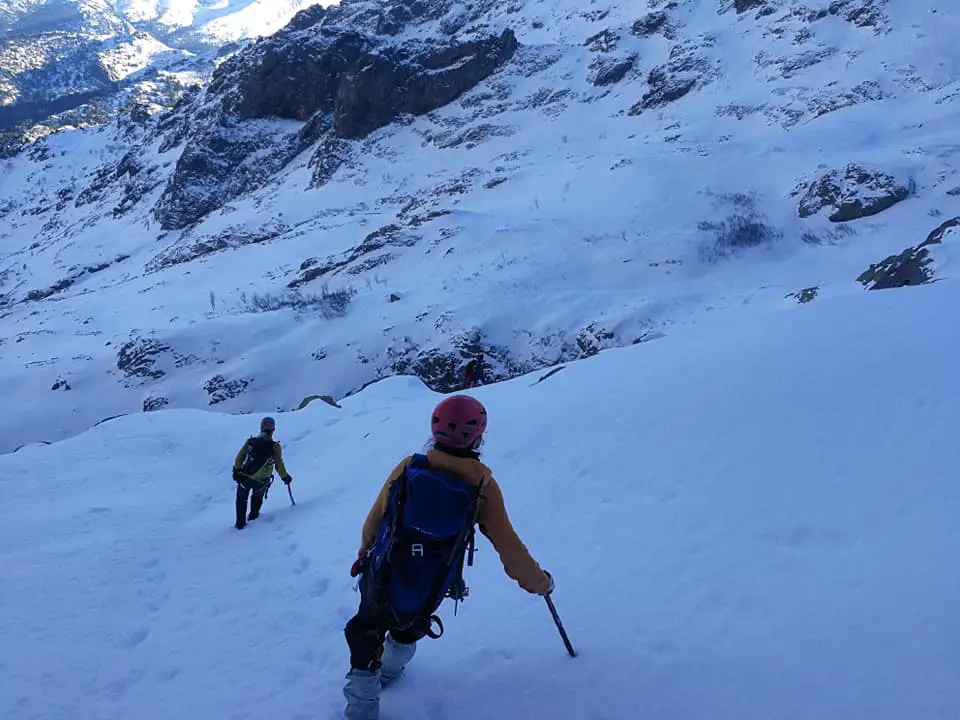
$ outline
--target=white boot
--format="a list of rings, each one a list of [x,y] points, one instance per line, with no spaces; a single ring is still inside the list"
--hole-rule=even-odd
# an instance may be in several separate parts
[[[347,681],[343,689],[343,694],[347,701],[344,713],[345,720],[380,720],[379,706],[380,678],[379,672],[373,672],[351,669],[346,676]]]
[[[416,643],[405,644],[396,642],[392,637],[388,635],[385,642],[381,660],[380,677],[381,686],[385,688],[399,678],[402,674],[406,665],[411,661],[416,652]]]

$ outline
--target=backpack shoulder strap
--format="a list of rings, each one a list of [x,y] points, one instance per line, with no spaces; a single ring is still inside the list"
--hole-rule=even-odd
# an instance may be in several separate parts
[[[426,455],[418,453],[411,455],[410,461],[407,466],[419,469],[430,469],[430,465]]]

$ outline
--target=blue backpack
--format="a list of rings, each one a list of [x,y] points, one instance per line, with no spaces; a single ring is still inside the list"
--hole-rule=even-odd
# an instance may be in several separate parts
[[[471,565],[474,548],[474,530],[478,514],[482,483],[475,487],[448,473],[432,469],[425,455],[414,455],[403,473],[392,483],[386,512],[379,526],[361,585],[363,594],[377,614],[385,615],[393,629],[405,629],[419,624],[432,639],[443,633],[442,621],[433,614],[447,596],[459,601],[465,595],[462,574],[464,563]],[[439,632],[433,630],[433,624],[439,625]]]

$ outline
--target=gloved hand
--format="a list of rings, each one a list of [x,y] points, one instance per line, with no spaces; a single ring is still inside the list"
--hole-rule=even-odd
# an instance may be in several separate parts
[[[232,473],[232,477],[234,481],[239,483],[243,481],[243,476],[241,472],[237,469],[233,467]]]
[[[544,571],[549,580],[549,588],[545,591],[539,594],[543,596],[547,596],[551,594],[555,589],[555,584],[554,580],[552,576],[548,571]]]
[[[293,479],[291,475],[287,475],[281,478],[284,483],[288,485],[293,481]]]
[[[356,559],[351,567],[350,572],[350,576],[354,578],[361,574],[365,571],[367,563],[368,562],[366,557]]]
[[[367,549],[361,554],[353,564],[350,571],[351,577],[356,577],[364,572],[369,564],[371,549]]]

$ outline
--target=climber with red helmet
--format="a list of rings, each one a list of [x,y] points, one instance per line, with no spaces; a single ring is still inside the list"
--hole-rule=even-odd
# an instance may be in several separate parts
[[[411,455],[400,462],[389,475],[363,524],[359,554],[350,574],[359,578],[360,608],[344,629],[350,652],[350,667],[343,693],[347,701],[344,717],[348,720],[379,720],[379,691],[397,679],[416,652],[416,643],[426,636],[437,638],[443,633],[442,622],[434,613],[445,598],[461,600],[467,595],[462,576],[465,555],[472,557],[474,525],[493,543],[507,575],[531,594],[548,595],[554,590],[553,578],[535,561],[515,531],[506,511],[502,492],[489,467],[479,461],[479,451],[487,424],[487,411],[476,398],[460,394],[441,401],[431,415],[432,447],[425,455]]]

